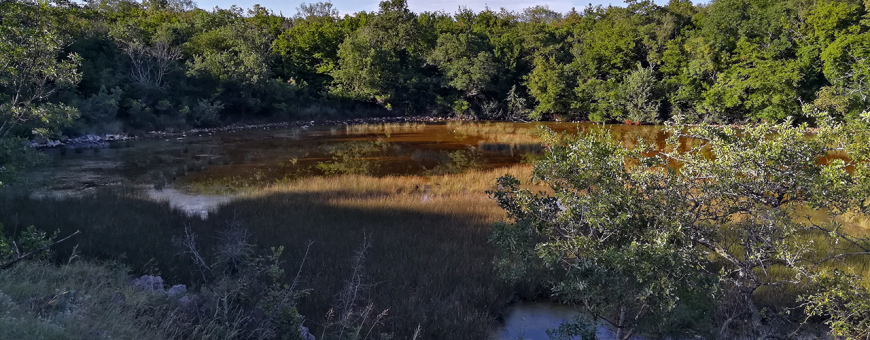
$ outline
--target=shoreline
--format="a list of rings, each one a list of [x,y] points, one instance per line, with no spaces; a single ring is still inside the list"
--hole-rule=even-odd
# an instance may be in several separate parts
[[[375,117],[304,121],[300,120],[267,123],[247,124],[233,124],[209,128],[196,128],[177,131],[168,130],[158,131],[150,131],[138,136],[124,133],[95,135],[89,134],[72,138],[64,136],[55,140],[50,139],[40,143],[34,140],[26,141],[25,146],[37,149],[47,149],[63,147],[77,149],[110,148],[109,142],[145,140],[163,138],[185,137],[189,135],[195,135],[242,131],[258,129],[289,128],[293,127],[305,129],[316,126],[402,123],[428,123],[458,121],[471,122],[493,122],[474,119],[437,117],[433,116],[382,116]],[[557,120],[539,121],[498,121],[496,122],[515,123],[550,122],[561,123],[642,126],[637,124],[627,124],[623,122],[599,123],[591,121],[561,121]],[[705,125],[718,128],[730,127],[739,129],[753,124],[707,124],[691,123],[681,125],[687,127],[697,127]],[[810,127],[806,132],[810,134],[815,133],[817,129]],[[664,126],[667,124],[642,124],[643,125]]]
[[[382,123],[413,123],[454,121],[459,119],[442,118],[430,116],[411,116],[407,117],[377,117],[314,121],[290,121],[271,123],[251,124],[241,125],[233,124],[219,127],[190,129],[179,131],[150,131],[140,136],[132,136],[124,133],[116,134],[104,134],[100,135],[90,134],[73,138],[65,137],[55,140],[48,140],[42,143],[32,140],[25,144],[29,147],[39,149],[47,149],[60,147],[89,149],[94,148],[109,148],[109,142],[143,140],[176,137],[183,137],[188,135],[203,134],[261,129],[297,127],[305,129],[319,125],[348,125]]]

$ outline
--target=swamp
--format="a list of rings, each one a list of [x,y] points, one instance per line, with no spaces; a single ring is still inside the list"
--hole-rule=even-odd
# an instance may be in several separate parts
[[[372,243],[366,257],[366,278],[372,285],[367,297],[375,308],[389,312],[383,331],[405,336],[420,326],[425,337],[486,338],[507,318],[507,308],[516,298],[514,288],[498,279],[492,270],[494,251],[488,241],[492,224],[507,218],[488,193],[502,174],[530,177],[532,161],[543,151],[538,128],[575,133],[594,128],[595,124],[549,123],[444,122],[440,123],[397,123],[278,129],[261,129],[157,139],[113,142],[109,148],[79,150],[58,148],[44,150],[53,160],[28,178],[41,188],[28,194],[6,194],[0,214],[7,229],[33,225],[56,225],[62,234],[78,230],[84,233],[73,243],[57,246],[58,257],[70,256],[73,247],[82,256],[124,262],[135,273],[161,275],[167,282],[196,283],[198,278],[173,242],[188,227],[201,235],[201,247],[208,248],[218,233],[232,226],[244,226],[258,248],[285,246],[288,269],[301,266],[300,276],[311,294],[300,300],[300,310],[310,318],[315,330],[325,319],[350,270],[352,254],[364,241]],[[614,125],[609,128],[625,144],[632,144],[640,137],[664,143],[665,132],[659,127]]]

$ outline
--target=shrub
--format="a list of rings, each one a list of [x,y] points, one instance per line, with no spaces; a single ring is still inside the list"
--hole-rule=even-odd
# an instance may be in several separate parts
[[[185,116],[188,123],[196,127],[204,127],[217,126],[220,122],[220,112],[224,109],[224,105],[219,101],[211,102],[204,99],[200,99],[197,104],[192,109],[186,106],[182,109],[181,113]]]

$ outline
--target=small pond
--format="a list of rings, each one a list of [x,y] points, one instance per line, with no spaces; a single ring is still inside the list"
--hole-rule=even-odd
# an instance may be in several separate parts
[[[490,169],[527,162],[544,150],[538,137],[540,125],[556,131],[573,133],[590,130],[597,125],[588,123],[440,123],[410,123],[334,126],[314,126],[310,128],[249,129],[237,131],[188,135],[177,137],[113,142],[108,149],[74,149],[58,148],[45,150],[52,158],[52,163],[33,176],[44,188],[40,194],[72,194],[89,191],[101,186],[119,184],[141,186],[158,190],[169,186],[190,194],[226,195],[236,193],[239,189],[263,187],[281,181],[326,174],[353,173],[382,176],[425,175],[462,172],[473,169]],[[666,136],[661,127],[612,125],[604,127],[611,129],[615,138],[627,144],[632,144],[639,136],[663,146]],[[178,196],[170,193],[161,196]]]
[[[546,330],[553,330],[558,328],[560,324],[570,321],[581,315],[578,310],[569,306],[546,302],[531,302],[529,303],[520,303],[513,306],[507,311],[504,324],[494,336],[494,340],[550,340]],[[610,340],[615,339],[612,330],[600,324],[595,332],[599,340]],[[642,340],[639,336],[631,339]]]

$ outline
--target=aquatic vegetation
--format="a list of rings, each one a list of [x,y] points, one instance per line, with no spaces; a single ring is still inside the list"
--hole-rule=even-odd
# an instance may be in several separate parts
[[[447,127],[451,129],[452,133],[460,139],[474,138],[485,142],[511,144],[531,144],[540,143],[540,133],[537,126],[528,124],[505,123],[489,122],[448,122]]]
[[[448,160],[428,171],[428,173],[435,174],[455,174],[476,169],[481,167],[480,154],[475,148],[469,148],[465,150],[458,150],[446,153]]]
[[[404,123],[393,123],[371,124],[358,124],[348,125],[344,128],[348,134],[384,134],[389,138],[391,134],[398,133],[419,132],[425,129],[426,124],[420,123],[413,123],[408,122]]]
[[[389,147],[389,143],[381,142],[376,142],[349,142],[330,147],[331,162],[321,162],[317,164],[316,168],[328,175],[341,174],[372,174],[378,169],[379,165],[376,159],[370,159],[382,153]]]

